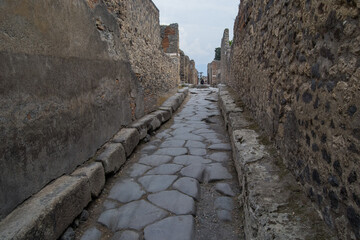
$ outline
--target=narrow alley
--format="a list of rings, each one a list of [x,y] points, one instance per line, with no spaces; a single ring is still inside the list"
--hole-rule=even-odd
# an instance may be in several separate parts
[[[233,165],[230,142],[217,104],[217,89],[213,88],[206,89],[191,89],[190,94],[173,118],[167,123],[146,143],[139,145],[129,160],[120,172],[109,181],[102,194],[89,208],[90,214],[89,220],[78,228],[77,239],[87,240],[104,239],[122,240],[139,239],[157,240],[164,239],[194,239],[205,240],[226,239],[230,240],[242,239],[242,217],[237,199],[239,188],[235,169]]]

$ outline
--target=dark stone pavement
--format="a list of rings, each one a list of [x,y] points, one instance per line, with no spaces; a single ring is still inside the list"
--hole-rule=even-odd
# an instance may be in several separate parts
[[[113,179],[98,201],[100,204],[96,206],[91,218],[85,226],[80,226],[76,233],[77,239],[86,240],[98,240],[102,239],[127,240],[147,239],[151,240],[230,239],[243,239],[242,230],[242,218],[237,199],[239,189],[231,155],[231,148],[228,136],[223,124],[217,104],[217,89],[192,89],[182,108],[174,115],[173,119],[162,127],[157,134],[152,137],[149,142],[140,145],[124,168]]]

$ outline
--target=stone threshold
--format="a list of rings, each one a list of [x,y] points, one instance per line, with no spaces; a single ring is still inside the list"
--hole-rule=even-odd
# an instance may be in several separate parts
[[[270,143],[262,143],[261,137],[254,129],[254,124],[249,119],[249,115],[243,108],[239,106],[227,87],[223,85],[219,85],[219,105],[227,128],[230,136],[235,164],[241,189],[240,200],[245,216],[244,228],[246,239],[315,239],[319,240],[326,239],[337,239],[336,234],[325,223],[320,214],[312,204],[310,200],[303,191],[301,186],[276,154]]]
[[[105,185],[107,175],[115,174],[125,163],[139,142],[143,139],[150,133],[172,118],[173,113],[179,108],[188,94],[189,90],[188,88],[179,89],[176,94],[166,100],[158,110],[148,114],[126,127],[122,129],[99,150],[92,159],[80,166],[71,174],[62,176],[46,186],[41,190],[19,206],[0,222],[0,239],[4,240],[45,239],[58,239],[73,221],[80,215],[83,210],[90,202],[98,197]]]

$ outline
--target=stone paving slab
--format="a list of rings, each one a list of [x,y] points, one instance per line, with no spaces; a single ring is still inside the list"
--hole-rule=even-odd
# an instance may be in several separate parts
[[[130,178],[131,177],[137,177],[141,176],[147,171],[153,167],[141,164],[135,163],[131,168],[129,171]]]
[[[148,200],[155,205],[167,210],[177,215],[187,215],[189,214],[194,215],[195,213],[195,204],[194,200],[190,197],[179,192],[175,190],[171,190],[173,191],[165,191],[149,195]]]
[[[145,239],[150,240],[158,240],[162,239],[171,240],[192,240],[194,235],[194,218],[191,216],[177,216],[173,217],[170,217],[149,226],[145,228],[144,233]]]
[[[110,192],[108,198],[116,200],[122,203],[125,203],[140,199],[145,193],[141,188],[141,186],[137,183],[131,180],[127,179],[126,180],[122,180],[116,183]]]
[[[163,164],[147,172],[146,175],[171,175],[176,173],[184,167],[182,165],[174,164]]]
[[[199,183],[196,179],[187,177],[183,177],[178,180],[173,184],[173,188],[196,199],[199,200],[200,194],[200,188]]]
[[[127,229],[133,229],[140,230],[147,225],[156,221],[163,218],[169,214],[167,212],[151,204],[144,200],[139,201],[131,202],[117,209],[108,210],[101,214],[101,215],[97,221],[110,229],[115,232],[120,230]]]
[[[145,156],[141,158],[140,157],[139,163],[152,166],[158,166],[169,162],[173,159],[172,158],[171,156],[163,155],[152,155],[148,156]]]
[[[162,191],[167,189],[178,177],[179,176],[173,175],[147,175],[149,176],[145,176],[138,179],[139,182],[143,185],[147,192],[152,192],[150,193]]]
[[[204,148],[196,148],[188,147],[189,153],[190,155],[197,156],[203,156],[207,155],[207,150]]]
[[[161,155],[174,156],[179,156],[187,154],[188,151],[187,148],[162,148],[160,149],[153,154]]]
[[[182,176],[189,177],[196,179],[200,182],[204,181],[203,180],[204,171],[206,167],[206,165],[204,164],[200,164],[194,163],[196,164],[192,164],[182,169],[180,173],[181,173]]]
[[[185,165],[198,164],[204,164],[211,163],[211,161],[203,157],[197,156],[185,155],[183,156],[179,156],[174,158],[173,162],[177,164]]]
[[[217,181],[221,180],[232,179],[232,175],[228,172],[228,170],[219,163],[212,163],[214,164],[209,164],[206,166],[205,173],[205,177],[204,177],[206,181],[211,182]]]

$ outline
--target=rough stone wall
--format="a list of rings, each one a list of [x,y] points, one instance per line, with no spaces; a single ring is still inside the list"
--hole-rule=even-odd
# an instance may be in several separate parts
[[[55,2],[51,0],[2,0],[0,4],[0,104],[0,167],[2,171],[0,178],[0,220],[23,201],[38,191],[48,183],[66,173],[72,172],[76,167],[84,162],[123,125],[129,124],[135,115],[143,115],[141,104],[134,105],[142,101],[141,94],[121,40],[117,21],[107,10],[103,4],[93,5],[84,1],[63,0]]]
[[[221,69],[221,64],[222,62],[218,60],[215,60],[208,64],[208,72],[209,84],[212,84],[210,85],[215,86],[220,83],[222,74]]]
[[[189,66],[189,83],[192,84],[197,84],[198,82],[198,72],[196,68],[195,61],[193,60],[191,60]]]
[[[195,65],[195,61],[190,59],[187,55],[185,55],[183,51],[180,50],[180,78],[181,82],[186,83],[193,84],[197,84],[197,80],[198,72]]]
[[[161,46],[162,40],[160,31],[159,16],[159,11],[151,0],[102,0],[107,4],[109,11],[117,17],[119,28],[120,26],[120,36],[124,43],[133,70],[137,76],[144,92],[144,107],[145,113],[155,110],[164,98],[175,91],[180,80],[179,65],[178,63],[165,54]]]
[[[230,54],[231,50],[229,42],[229,29],[225,29],[223,35],[223,37],[221,43],[221,58],[220,69],[221,75],[219,81],[219,82],[224,83],[227,81],[228,81],[230,72]]]
[[[161,25],[161,31],[162,47],[165,53],[170,54],[178,54],[179,52],[179,35],[178,24],[174,23],[176,24],[165,25]]]
[[[188,66],[190,60],[189,57],[184,54],[184,52],[180,50],[180,81],[183,83],[188,83],[188,68],[185,66]]]
[[[279,0],[245,0],[241,2],[239,13],[234,26],[234,41],[231,54],[231,78],[228,84],[236,90],[253,113],[260,124],[275,140],[288,167],[302,184],[308,195],[320,211],[327,224],[338,231],[340,239],[360,239],[360,112],[359,108],[360,94],[360,36],[359,1],[319,0],[295,1]]]

